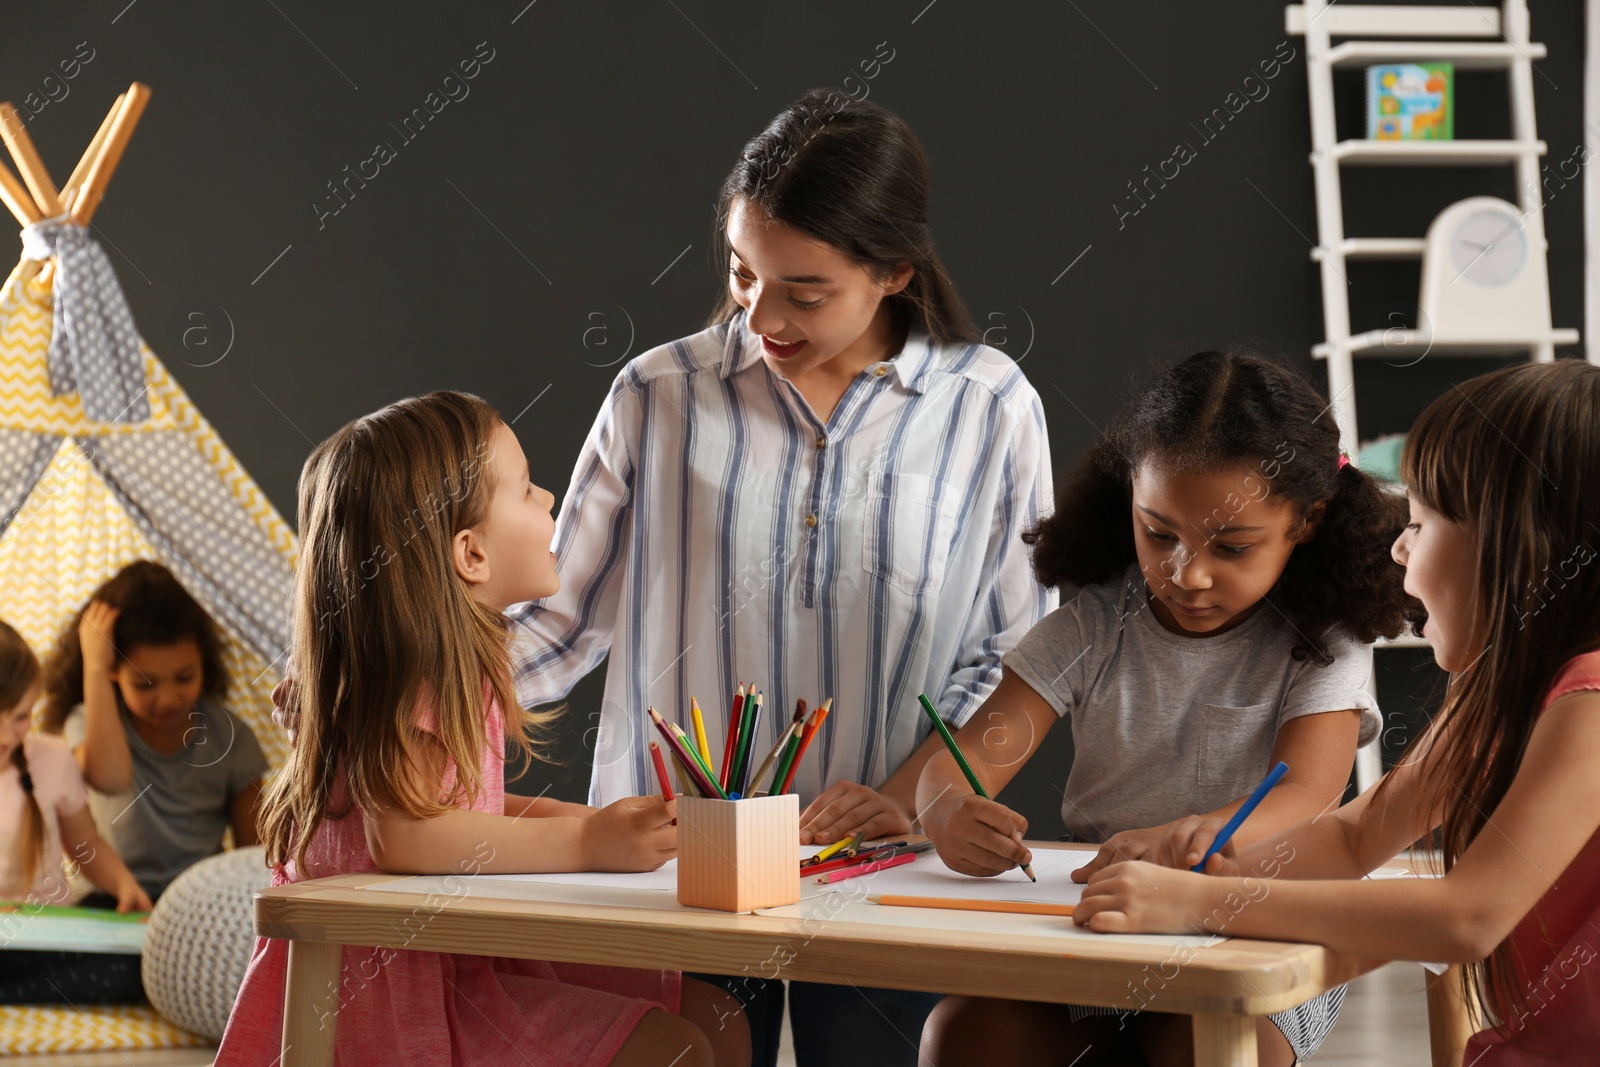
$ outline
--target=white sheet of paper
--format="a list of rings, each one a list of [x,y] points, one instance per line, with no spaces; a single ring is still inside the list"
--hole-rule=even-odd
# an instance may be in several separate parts
[[[1032,868],[1039,883],[1030,882],[1020,868],[992,877],[974,877],[958,873],[947,867],[934,851],[920,853],[914,862],[863,875],[837,883],[818,884],[815,876],[802,879],[802,898],[830,892],[847,892],[853,895],[888,894],[1002,901],[1019,901],[1076,904],[1081,898],[1083,886],[1070,880],[1070,872],[1092,858],[1092,854],[1078,850],[1034,850]]]

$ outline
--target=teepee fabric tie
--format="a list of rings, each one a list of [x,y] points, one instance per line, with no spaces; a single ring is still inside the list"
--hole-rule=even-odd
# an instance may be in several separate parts
[[[56,257],[53,328],[47,358],[50,381],[55,396],[78,391],[86,417],[99,422],[141,423],[150,417],[140,337],[124,295],[106,253],[84,228],[66,221],[64,217],[31,224],[22,230],[24,258],[41,260]]]

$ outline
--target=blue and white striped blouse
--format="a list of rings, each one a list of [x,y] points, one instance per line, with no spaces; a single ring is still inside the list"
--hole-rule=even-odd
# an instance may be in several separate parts
[[[1035,583],[1021,533],[1052,507],[1051,469],[1043,405],[1012,359],[979,344],[938,345],[914,329],[897,357],[868,367],[853,380],[825,426],[793,386],[769,370],[741,314],[734,320],[642,354],[620,372],[583,448],[557,521],[555,544],[563,586],[555,596],[513,607],[518,695],[524,705],[557,701],[609,654],[603,707],[589,713],[585,741],[595,749],[589,802],[599,805],[657,790],[648,754],[650,705],[692,732],[688,698],[698,697],[717,762],[736,683],[756,682],[766,695],[757,760],[771,747],[801,697],[812,707],[831,695],[833,711],[800,767],[794,785],[803,805],[833,781],[847,778],[877,787],[914,751],[931,727],[915,698],[926,691],[948,723],[963,723],[1000,680],[1000,657],[1057,604],[1056,594]]]

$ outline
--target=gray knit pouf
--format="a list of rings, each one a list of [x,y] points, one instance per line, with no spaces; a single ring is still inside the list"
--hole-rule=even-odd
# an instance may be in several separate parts
[[[215,1040],[221,1039],[254,946],[253,895],[270,885],[271,874],[265,865],[263,848],[256,846],[227,851],[202,861],[181,874],[162,895],[150,917],[142,961],[142,981],[150,1002],[161,1015],[187,1030]]]

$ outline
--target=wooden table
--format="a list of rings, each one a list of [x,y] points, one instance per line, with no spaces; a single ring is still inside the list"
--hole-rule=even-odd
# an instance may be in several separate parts
[[[768,977],[1192,1014],[1197,1067],[1252,1067],[1257,1063],[1255,1018],[1302,1003],[1385,963],[1338,953],[1317,945],[1230,939],[1179,952],[1170,945],[1087,938],[1065,942],[1017,933],[940,928],[955,912],[929,910],[918,925],[837,922],[671,908],[487,897],[471,891],[472,878],[457,878],[468,890],[453,897],[372,889],[403,876],[365,875],[311,881],[264,890],[254,898],[257,935],[289,940],[282,1053],[285,1067],[332,1064],[342,945],[384,947]],[[1452,1018],[1449,982],[1429,984],[1430,1014],[1437,1028]],[[1459,1063],[1459,1034],[1451,1032],[1442,1053]],[[1028,842],[1031,849],[1074,848],[1050,842]],[[586,898],[605,901],[608,890],[590,889]],[[1435,1062],[1441,1062],[1441,1036],[1435,1032]]]

